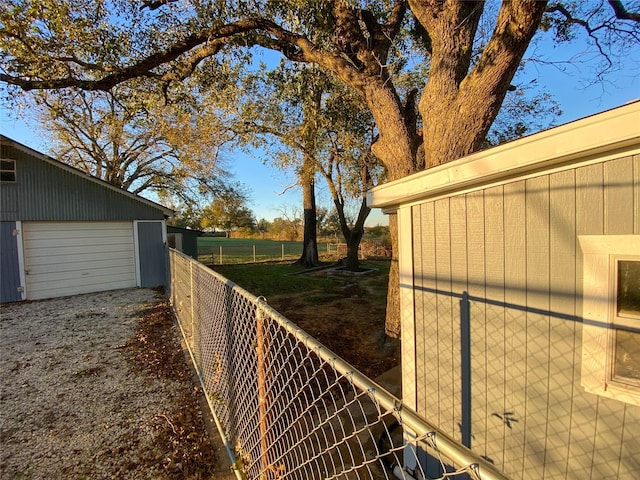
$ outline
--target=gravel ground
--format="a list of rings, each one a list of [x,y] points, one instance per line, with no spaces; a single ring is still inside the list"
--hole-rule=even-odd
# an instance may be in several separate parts
[[[0,479],[164,479],[229,478],[218,474],[224,452],[210,444],[199,403],[201,396],[180,347],[179,332],[163,297],[152,289],[131,289],[49,300],[1,305],[0,314]]]

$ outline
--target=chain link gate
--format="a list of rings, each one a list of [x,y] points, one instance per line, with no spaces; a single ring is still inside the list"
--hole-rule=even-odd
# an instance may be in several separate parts
[[[171,250],[171,300],[183,334],[218,428],[234,464],[236,477],[261,480],[308,479],[415,479],[438,478],[506,479],[484,460],[436,429],[391,395],[270,307],[263,298],[257,298],[218,274],[177,251]]]

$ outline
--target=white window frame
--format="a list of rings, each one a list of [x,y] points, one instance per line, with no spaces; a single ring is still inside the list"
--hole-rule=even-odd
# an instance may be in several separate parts
[[[627,259],[640,261],[640,235],[581,235],[579,240],[583,255],[583,293],[582,362],[581,384],[588,392],[640,406],[640,385],[636,385],[634,381],[624,382],[614,378],[615,338],[617,315],[616,303],[617,287],[617,261]]]

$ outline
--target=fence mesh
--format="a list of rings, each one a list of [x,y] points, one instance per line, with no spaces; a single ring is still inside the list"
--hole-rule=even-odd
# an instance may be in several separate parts
[[[435,429],[391,395],[267,305],[264,299],[255,297],[206,267],[175,251],[171,251],[171,300],[214,416],[234,460],[237,477],[262,480],[299,479],[323,479],[458,478],[491,479],[505,478],[479,457]]]

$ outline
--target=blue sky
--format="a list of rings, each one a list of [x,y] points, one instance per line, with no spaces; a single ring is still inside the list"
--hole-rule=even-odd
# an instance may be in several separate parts
[[[623,58],[620,70],[608,75],[604,81],[593,83],[589,63],[579,62],[593,55],[584,42],[578,41],[555,48],[548,40],[542,40],[532,47],[526,56],[534,56],[545,61],[530,63],[518,78],[518,83],[527,84],[534,80],[552,94],[563,113],[554,123],[559,125],[622,105],[632,100],[640,98],[640,48],[629,50]],[[247,154],[230,152],[227,156],[228,168],[237,179],[248,187],[250,194],[250,207],[257,217],[269,220],[282,215],[283,208],[291,212],[293,207],[300,210],[301,194],[298,188],[287,188],[296,181],[293,175],[263,164],[259,157],[253,158]],[[48,151],[45,137],[37,121],[30,118],[27,111],[25,118],[15,119],[3,104],[0,113],[0,132],[5,135],[44,153]],[[324,184],[320,181],[317,188],[319,206],[331,207],[331,202]],[[369,215],[368,225],[387,224],[387,217],[376,209]],[[557,60],[563,60],[560,64],[551,63]]]

